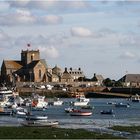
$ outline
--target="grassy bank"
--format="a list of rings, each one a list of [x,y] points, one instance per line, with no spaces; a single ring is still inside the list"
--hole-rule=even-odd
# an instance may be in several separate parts
[[[135,134],[139,134],[140,132],[140,126],[114,126],[112,127],[111,128],[111,129],[121,131],[129,132]]]
[[[77,130],[71,129],[62,129],[58,128],[40,127],[0,127],[0,139],[114,139],[118,138],[119,139],[121,137],[117,137],[110,135],[106,134],[102,134],[91,132],[81,129],[75,129]]]

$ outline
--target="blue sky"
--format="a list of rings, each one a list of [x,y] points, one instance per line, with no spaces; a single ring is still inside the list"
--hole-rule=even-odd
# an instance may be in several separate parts
[[[62,68],[69,67],[77,68],[81,67],[87,77],[91,78],[95,72],[97,74],[102,74],[105,78],[109,77],[117,80],[127,73],[140,73],[140,1],[121,0],[119,1],[101,0],[103,1],[92,0],[88,1],[84,0],[69,0],[65,1],[53,0],[15,0],[16,1],[1,0],[0,3],[0,64],[5,59],[20,60],[20,53],[22,49],[27,50],[27,43],[31,44],[30,49],[40,49],[41,57],[42,58],[46,59],[49,67],[54,67],[56,64]]]

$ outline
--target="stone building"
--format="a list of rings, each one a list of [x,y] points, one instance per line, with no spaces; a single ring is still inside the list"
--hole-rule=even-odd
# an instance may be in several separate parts
[[[94,75],[92,79],[90,80],[96,83],[94,84],[97,86],[102,86],[103,85],[103,81],[104,79],[102,75],[97,75],[95,72]]]
[[[82,79],[84,76],[83,71],[81,71],[81,68],[76,69],[70,68],[68,71],[68,72],[74,80],[75,81],[79,81],[77,80],[81,77]]]
[[[11,83],[9,82],[20,81],[28,81],[37,82],[48,81],[48,79],[46,71],[47,67],[46,62],[44,59],[40,59],[40,54],[39,50],[28,50],[28,49],[26,50],[21,52],[21,61],[9,60],[3,60],[3,62],[1,68],[1,78],[2,82]]]
[[[121,79],[117,80],[122,83],[124,87],[140,87],[140,74],[128,74],[124,75]]]
[[[66,82],[64,83],[73,82],[74,81],[73,77],[71,75],[68,71],[66,67],[65,70],[63,73],[62,77],[61,78],[61,82]]]

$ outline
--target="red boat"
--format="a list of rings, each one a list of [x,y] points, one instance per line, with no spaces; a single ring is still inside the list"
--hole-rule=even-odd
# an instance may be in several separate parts
[[[92,115],[92,112],[91,111],[87,111],[77,110],[74,109],[71,113],[70,111],[70,115],[73,116],[88,116]]]

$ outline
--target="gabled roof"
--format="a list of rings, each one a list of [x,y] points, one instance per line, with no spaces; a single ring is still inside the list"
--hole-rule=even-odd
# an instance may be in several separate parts
[[[40,59],[40,61],[47,69],[47,64],[45,60],[46,59]]]
[[[21,63],[21,61],[8,60],[4,60],[3,62],[6,68],[9,69],[21,69],[19,68],[23,67]]]
[[[96,78],[99,80],[104,80],[103,76],[101,75],[96,75]]]
[[[64,72],[61,78],[64,79],[72,79],[72,77],[68,72]]]
[[[102,75],[97,75],[95,73],[92,79],[92,81],[103,81],[104,79]]]
[[[40,60],[35,60],[33,61],[26,66],[28,69],[33,69],[37,64]]]
[[[124,76],[120,79],[117,81],[126,82],[140,82],[140,74],[128,74]]]

